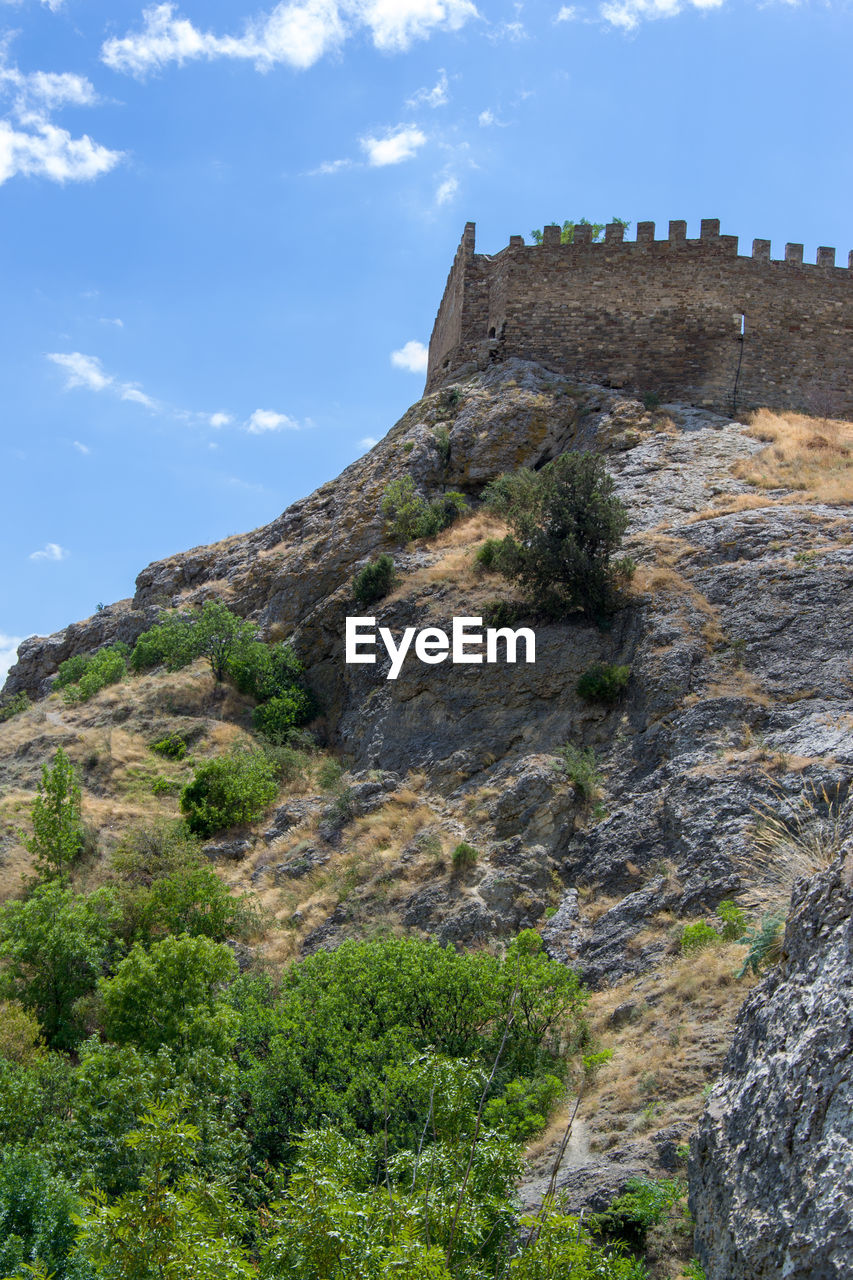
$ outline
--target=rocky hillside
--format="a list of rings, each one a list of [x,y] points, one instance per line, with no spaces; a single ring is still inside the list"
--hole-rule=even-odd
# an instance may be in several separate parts
[[[247,733],[246,701],[216,698],[201,667],[172,677],[145,676],[105,690],[85,706],[65,709],[49,688],[59,661],[117,639],[132,641],[164,609],[219,597],[274,638],[292,636],[324,709],[315,736],[347,771],[329,790],[315,766],[286,786],[266,822],[219,840],[208,851],[230,884],[255,889],[272,926],[253,948],[255,961],[273,963],[376,931],[429,935],[462,947],[494,947],[524,928],[538,928],[551,956],[580,969],[594,990],[590,1019],[601,1043],[615,1051],[580,1112],[561,1178],[575,1209],[607,1203],[635,1173],[676,1174],[750,982],[733,978],[745,954],[735,940],[682,954],[683,927],[704,920],[719,929],[716,907],[733,899],[750,922],[786,905],[795,879],[820,869],[850,826],[853,726],[849,637],[853,620],[853,431],[843,424],[763,414],[747,425],[680,405],[648,406],[612,390],[575,384],[530,364],[511,360],[419,401],[369,454],[265,528],[150,565],[138,577],[135,595],[52,637],[26,641],[5,688],[40,700],[0,729],[5,891],[16,892],[27,863],[15,833],[44,757],[61,742],[84,769],[86,801],[105,851],[140,813],[176,813],[174,796],[150,794],[154,769],[145,744],[179,726],[202,758]],[[443,626],[511,593],[502,578],[475,569],[474,551],[500,527],[477,507],[482,487],[496,475],[582,447],[602,451],[631,517],[627,546],[638,567],[628,599],[607,632],[583,622],[538,625],[536,665],[426,666],[411,660],[391,682],[387,664],[346,666],[343,652],[344,618],[358,612],[350,590],[354,570],[381,549],[394,554],[399,583],[373,610],[383,627]],[[407,471],[425,497],[456,488],[468,498],[470,513],[436,539],[402,548],[387,542],[379,507],[387,482]],[[694,1205],[709,1276],[752,1277],[750,1270],[725,1270],[721,1200],[724,1169],[704,1210]],[[631,667],[628,688],[612,708],[586,702],[576,691],[579,675],[597,659]],[[527,1200],[541,1195],[560,1116],[531,1156]],[[690,1249],[683,1238],[661,1247],[655,1275],[676,1275]],[[466,868],[454,867],[450,852],[462,840],[476,852]],[[582,780],[570,763],[580,755],[591,770]],[[167,768],[176,787],[188,766]]]

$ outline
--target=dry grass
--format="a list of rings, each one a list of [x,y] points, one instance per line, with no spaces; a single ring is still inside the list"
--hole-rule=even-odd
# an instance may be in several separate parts
[[[813,417],[792,413],[776,413],[762,408],[750,417],[748,433],[768,446],[752,458],[739,460],[733,467],[733,473],[753,486],[763,489],[790,489],[803,492],[816,499],[831,502],[853,502],[853,424],[828,417]]]
[[[718,611],[696,587],[692,582],[670,564],[652,566],[638,566],[629,590],[632,595],[670,595],[683,604],[688,602],[705,618],[700,631],[710,651],[723,642],[724,636],[719,622]],[[686,630],[691,630],[691,620],[685,611],[683,615]]]
[[[802,877],[811,877],[828,867],[840,851],[846,837],[853,828],[853,802],[849,793],[837,785],[829,790],[811,781],[794,801],[777,787],[773,800],[754,809],[756,822],[751,835],[753,854],[749,869],[750,879],[758,877],[760,888],[775,901],[787,899],[795,881]]]

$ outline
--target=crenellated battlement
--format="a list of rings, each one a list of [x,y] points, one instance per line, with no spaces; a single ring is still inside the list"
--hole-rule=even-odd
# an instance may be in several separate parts
[[[853,251],[844,266],[837,266],[835,248],[820,246],[814,263],[805,263],[802,243],[786,243],[783,257],[773,258],[770,240],[753,239],[750,255],[739,254],[739,237],[721,234],[719,219],[702,219],[697,238],[688,238],[685,220],[669,221],[666,238],[657,239],[655,222],[639,222],[631,239],[620,222],[608,223],[601,238],[593,241],[591,226],[575,224],[573,241],[563,245],[559,225],[545,226],[541,243],[530,245],[516,234],[494,255],[476,253],[475,224],[467,223],[452,265],[430,342],[427,391],[461,368],[518,355],[581,379],[684,399],[724,411],[766,405],[804,410],[832,400],[834,413],[853,415]]]

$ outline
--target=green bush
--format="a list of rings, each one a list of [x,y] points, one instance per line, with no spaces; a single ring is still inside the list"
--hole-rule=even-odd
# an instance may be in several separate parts
[[[153,780],[151,786],[152,795],[175,795],[180,793],[183,785],[181,781],[177,779],[168,778],[162,775],[158,775]]]
[[[295,687],[299,687],[303,678],[303,667],[289,643],[284,641],[270,646],[259,641],[252,641],[243,646],[229,661],[228,676],[239,691],[252,697],[259,703],[280,695]]]
[[[125,896],[122,903],[126,919],[126,929],[134,941],[140,941],[147,945],[155,939],[170,935],[186,934],[192,937],[205,937],[216,942],[250,935],[258,925],[259,915],[253,900],[249,895],[232,893],[212,868],[206,864],[182,868],[154,881],[150,886],[140,886]]]
[[[501,1056],[492,1096],[500,1096],[510,1080],[562,1075],[567,1064],[560,1047],[576,1042],[585,995],[574,972],[548,958],[541,949],[513,942],[503,958],[480,952],[466,954],[428,942],[394,938],[377,942],[345,942],[333,952],[319,951],[285,971],[277,1003],[237,987],[234,995],[243,1026],[238,1047],[244,1080],[250,1095],[253,1144],[258,1160],[287,1158],[298,1130],[329,1122],[345,1133],[382,1134],[388,1107],[388,1140],[392,1148],[418,1145],[435,1083],[424,1070],[422,1055],[429,1049],[442,1058],[464,1059],[489,1073],[492,1069],[514,996],[522,1013],[512,1021]],[[450,1099],[435,1098],[434,1106],[450,1105]]]
[[[567,744],[559,749],[562,767],[580,799],[588,802],[595,801],[599,796],[601,785],[601,778],[598,768],[594,750],[590,748],[581,748],[573,744]]]
[[[390,482],[382,496],[380,510],[386,522],[386,534],[402,544],[416,539],[433,537],[451,524],[468,509],[464,495],[455,491],[448,491],[435,499],[428,501],[416,492],[412,477],[407,474]]]
[[[688,954],[719,944],[722,938],[719,932],[706,922],[701,920],[684,926],[681,938],[681,949],[683,953]]]
[[[475,567],[484,572],[500,572],[502,562],[501,558],[504,546],[504,539],[490,538],[480,546],[475,554]]]
[[[123,679],[126,674],[129,648],[120,642],[99,650],[93,654],[75,656],[60,665],[54,687],[64,689],[64,701],[70,705],[88,700],[103,688]]]
[[[577,683],[576,691],[585,701],[611,704],[617,701],[628,682],[631,672],[630,666],[622,665],[615,665],[605,662],[595,662],[585,669]]]
[[[387,554],[382,554],[374,561],[369,561],[353,578],[352,589],[355,600],[360,604],[369,605],[385,597],[391,589],[395,580],[395,570],[393,558]]]
[[[236,1016],[224,1002],[224,990],[237,974],[237,965],[229,949],[204,937],[168,936],[147,949],[137,943],[111,976],[99,983],[106,1036],[117,1044],[130,1044],[154,1053],[164,1044],[184,1053],[204,1047],[220,1053],[228,1052],[236,1027]]]
[[[229,754],[216,757],[198,766],[191,782],[186,785],[181,793],[180,806],[190,832],[203,838],[230,827],[252,822],[260,816],[279,793],[274,762],[263,752],[238,749]]]
[[[334,790],[339,784],[343,773],[343,769],[339,761],[333,757],[328,757],[322,761],[317,774],[317,782],[322,790]]]
[[[31,702],[26,692],[22,691],[19,693],[0,699],[0,723],[4,723],[12,718],[28,709],[31,704]]]
[[[112,855],[112,869],[123,880],[131,884],[148,884],[181,869],[202,864],[199,841],[190,833],[182,820],[160,819],[152,823],[135,826],[124,835]]]
[[[281,694],[272,697],[255,708],[253,714],[253,725],[257,732],[273,744],[279,745],[286,744],[290,739],[295,729],[313,717],[315,710],[311,695],[306,689],[294,686]]]
[[[509,1081],[501,1095],[488,1101],[484,1110],[484,1121],[491,1128],[499,1129],[507,1134],[516,1142],[522,1143],[545,1128],[554,1105],[565,1092],[565,1082],[550,1073],[532,1079],[524,1078]]]
[[[164,738],[150,745],[152,751],[169,759],[181,761],[186,756],[188,748],[185,739],[177,733],[171,733]]]
[[[514,627],[523,619],[527,610],[518,602],[495,599],[484,604],[481,611],[485,626],[491,628]]]
[[[81,817],[81,791],[75,769],[61,746],[56,752],[51,767],[43,763],[41,779],[38,784],[38,794],[31,808],[32,837],[24,837],[26,848],[34,856],[39,873],[44,876],[62,876],[67,874],[71,866],[84,850],[88,838]]]
[[[575,226],[590,226],[592,241],[597,242],[605,230],[605,224],[592,223],[587,219],[583,217],[577,220],[567,220],[562,223],[560,240],[561,244],[571,244],[574,240]],[[543,239],[543,229],[531,230],[531,237],[536,244],[541,244]],[[627,231],[630,225],[629,221],[615,217],[610,221],[620,224]],[[560,225],[555,221],[551,225]]]
[[[12,1148],[0,1153],[0,1274],[6,1277],[33,1276],[29,1266],[40,1262],[55,1280],[84,1280],[86,1270],[68,1256],[73,1252],[76,1234],[75,1216],[83,1206],[66,1181],[54,1173],[47,1162],[35,1153]]]
[[[613,492],[614,484],[600,455],[588,452],[563,454],[537,472],[526,470],[496,479],[484,492],[485,505],[507,520],[513,533],[503,540],[497,563],[501,573],[518,582],[538,609],[557,619],[577,610],[601,623],[618,605],[621,590],[635,569],[630,560],[613,558],[628,524],[627,510]]]
[[[649,1228],[660,1223],[666,1214],[686,1193],[686,1187],[679,1182],[665,1179],[632,1178],[627,1182],[625,1192],[613,1201],[605,1212],[594,1215],[593,1224],[596,1231],[600,1234],[619,1237],[635,1248],[642,1248]]]
[[[89,896],[79,895],[56,879],[35,886],[27,900],[9,902],[0,908],[0,956],[6,961],[0,984],[0,994],[17,1000],[35,1013],[52,1048],[72,1049],[81,1037],[82,1023],[77,1002],[92,991],[120,944],[116,935],[121,913],[115,893],[105,886]]]
[[[478,851],[468,843],[463,841],[458,843],[453,851],[451,860],[454,871],[458,872],[462,872],[471,868],[475,865],[478,859]]]
[[[451,445],[450,433],[447,426],[439,425],[434,428],[433,434],[437,450],[443,466],[446,468],[450,459]]]
[[[200,608],[190,613],[175,612],[164,615],[160,622],[139,637],[130,658],[131,669],[138,672],[163,664],[170,670],[177,670],[202,657],[206,657],[216,682],[222,682],[230,673],[231,669],[246,648],[258,639],[256,626],[235,614],[220,600],[207,600]]]
[[[733,941],[741,939],[747,930],[747,918],[745,912],[735,904],[733,900],[722,900],[715,909],[715,915],[722,921],[721,937],[726,941]]]

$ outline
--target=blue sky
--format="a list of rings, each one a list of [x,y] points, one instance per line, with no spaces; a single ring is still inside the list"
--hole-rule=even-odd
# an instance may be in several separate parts
[[[463,223],[476,220],[479,249],[490,252],[552,219],[630,220],[686,218],[693,236],[702,217],[720,217],[726,233],[773,239],[773,256],[783,256],[785,240],[836,246],[842,263],[853,244],[850,57],[853,17],[849,5],[738,0],[600,0],[568,6],[547,0],[301,0],[256,8],[239,0],[190,0],[146,6],[124,0],[0,0],[0,121],[2,508],[0,527],[0,668],[19,637],[54,630],[132,592],[135,574],[150,560],[262,524],[352,461],[419,396],[424,379],[422,353]]]

